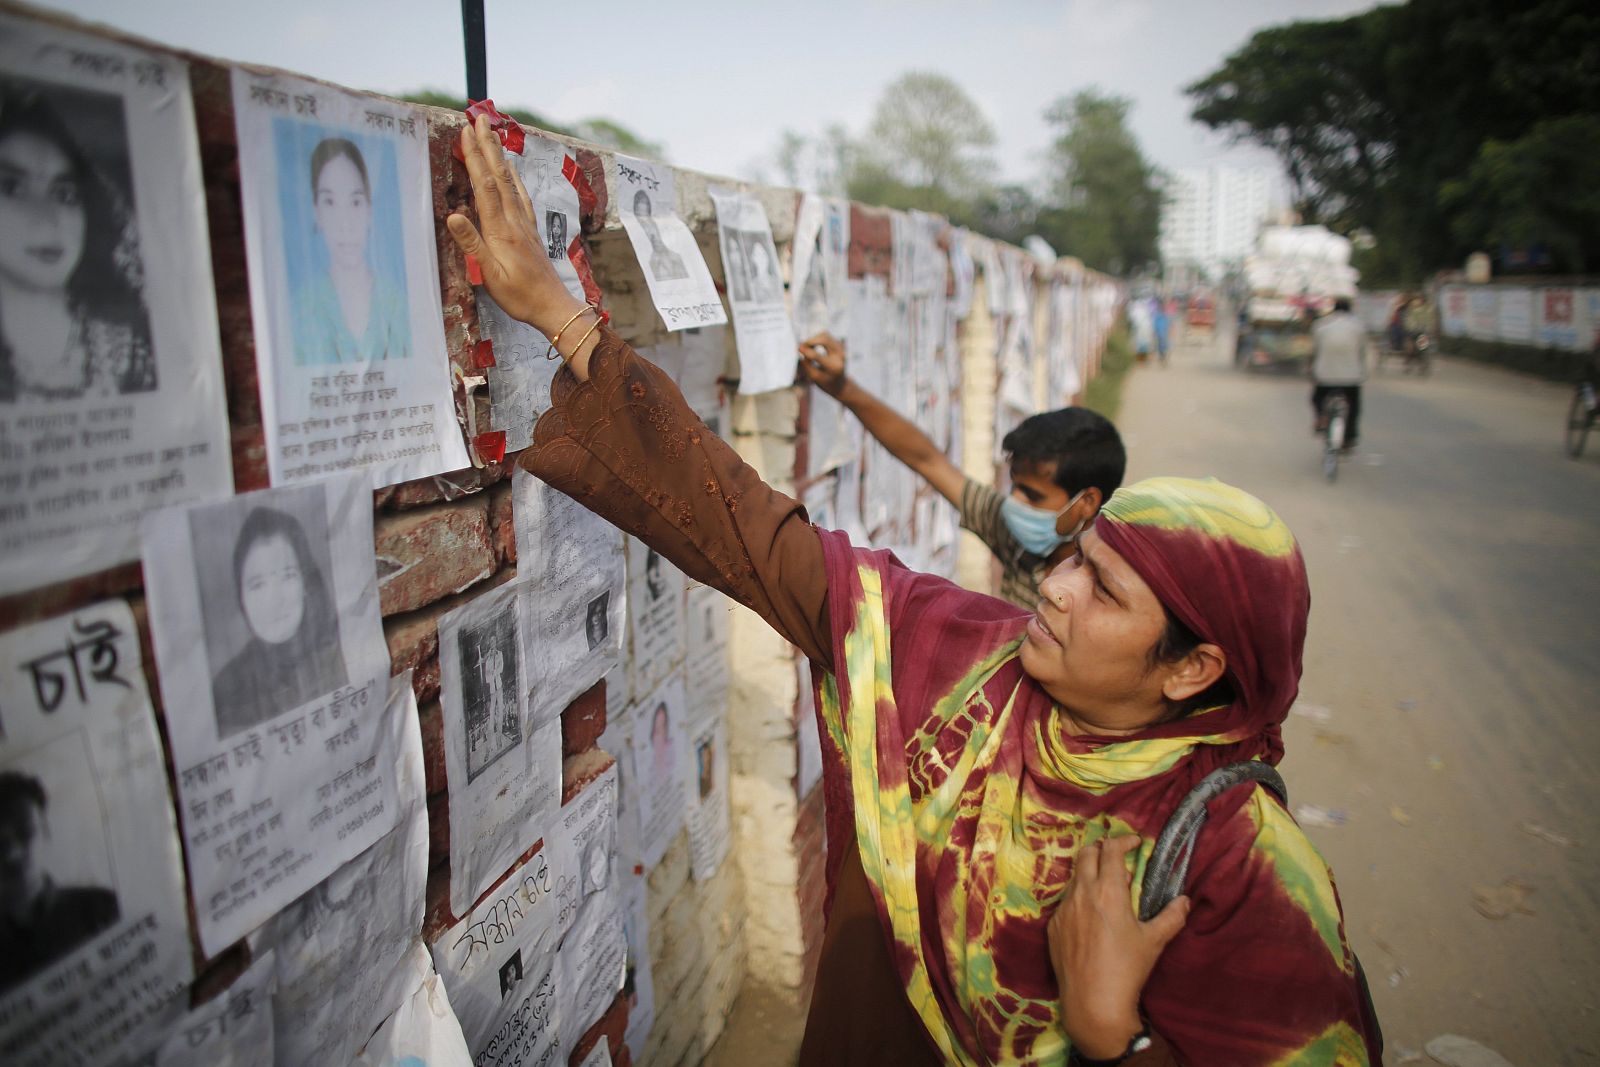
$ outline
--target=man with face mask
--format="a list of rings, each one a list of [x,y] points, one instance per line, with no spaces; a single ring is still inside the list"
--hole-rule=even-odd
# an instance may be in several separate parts
[[[1071,556],[1076,538],[1121,483],[1126,463],[1124,446],[1113,423],[1082,407],[1069,407],[1030,416],[1003,438],[1002,447],[1009,457],[1011,490],[1008,495],[966,476],[921,430],[847,376],[844,344],[826,333],[807,339],[800,347],[806,377],[853,412],[868,430],[892,455],[913,469],[960,511],[960,525],[980,538],[1003,565],[1000,596],[1030,610],[1039,602],[1038,585],[1054,565]]]

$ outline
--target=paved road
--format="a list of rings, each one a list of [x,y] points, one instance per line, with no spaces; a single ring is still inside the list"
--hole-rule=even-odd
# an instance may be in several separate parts
[[[1307,831],[1336,871],[1352,940],[1371,978],[1394,1065],[1439,1032],[1463,1033],[1493,1047],[1520,1067],[1600,1064],[1600,446],[1578,462],[1565,458],[1560,445],[1569,389],[1446,358],[1426,381],[1391,373],[1368,384],[1360,452],[1331,486],[1322,479],[1304,381],[1242,374],[1229,365],[1230,338],[1199,336],[1179,344],[1170,367],[1138,366],[1130,377],[1119,422],[1130,446],[1130,480],[1154,474],[1216,475],[1254,491],[1278,509],[1300,538],[1312,581],[1313,605],[1300,709],[1287,724],[1285,772],[1293,803],[1333,809],[1348,821]],[[1522,904],[1504,919],[1485,918],[1474,906],[1478,889],[1500,905]]]

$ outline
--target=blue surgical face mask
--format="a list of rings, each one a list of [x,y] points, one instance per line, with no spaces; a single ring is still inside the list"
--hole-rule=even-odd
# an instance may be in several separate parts
[[[1048,557],[1058,546],[1075,540],[1087,524],[1086,518],[1067,534],[1057,533],[1056,525],[1058,518],[1076,504],[1088,490],[1082,490],[1071,498],[1065,506],[1054,512],[1029,506],[1009,494],[1003,501],[1001,510],[1004,523],[1023,549],[1035,556]]]

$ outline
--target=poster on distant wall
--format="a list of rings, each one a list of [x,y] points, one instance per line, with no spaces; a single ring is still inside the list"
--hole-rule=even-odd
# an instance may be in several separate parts
[[[0,899],[8,916],[0,922],[0,1059],[10,1067],[103,1063],[152,1050],[187,1008],[192,966],[179,847],[161,745],[142,670],[138,629],[126,603],[114,599],[0,635],[0,837],[6,844],[0,868]]]
[[[306,481],[353,468],[369,469],[378,487],[465,467],[469,462],[454,411],[452,384],[444,337],[426,122],[409,106],[285,75],[234,68],[232,79],[252,316],[270,477],[274,486]]]
[[[149,508],[231,494],[233,483],[205,205],[186,61],[8,14],[0,14],[0,158],[6,189],[0,200],[0,596],[132,562],[138,555],[137,517]]]
[[[726,290],[732,314],[740,367],[740,392],[750,394],[772,391],[792,385],[796,376],[798,356],[795,332],[785,304],[784,288],[770,224],[760,199],[731,191],[711,190],[711,195],[717,214]]]
[[[670,165],[619,155],[614,156],[615,180],[613,193],[621,223],[636,254],[653,301],[669,331],[726,323],[726,312],[694,236],[678,214],[674,174]]]

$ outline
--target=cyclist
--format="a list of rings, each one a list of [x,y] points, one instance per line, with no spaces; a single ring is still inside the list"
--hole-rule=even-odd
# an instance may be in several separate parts
[[[1323,405],[1334,393],[1343,393],[1348,401],[1349,411],[1343,448],[1350,450],[1358,440],[1361,405],[1361,386],[1366,376],[1367,346],[1365,331],[1360,321],[1352,312],[1351,299],[1342,296],[1335,299],[1332,311],[1315,323],[1313,330],[1314,354],[1308,371],[1314,383],[1311,401],[1316,416],[1314,433],[1324,433],[1327,423]]]

